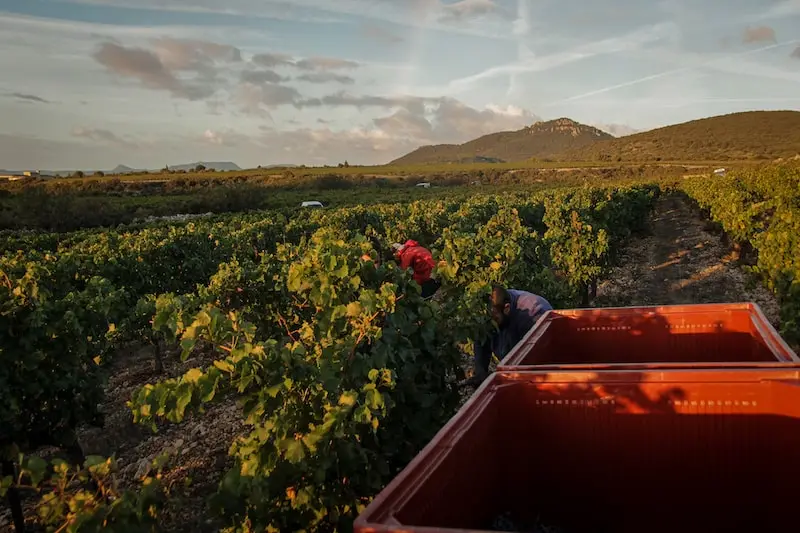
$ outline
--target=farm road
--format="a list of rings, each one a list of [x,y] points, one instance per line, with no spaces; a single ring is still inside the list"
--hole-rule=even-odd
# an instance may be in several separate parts
[[[632,238],[622,251],[618,266],[606,280],[599,284],[594,307],[649,305],[662,305],[753,301],[759,305],[773,325],[778,325],[779,308],[776,299],[769,291],[749,277],[738,263],[736,253],[731,246],[724,243],[721,235],[711,233],[707,222],[702,220],[697,210],[679,195],[666,195],[659,198],[650,220],[650,231],[648,235]]]

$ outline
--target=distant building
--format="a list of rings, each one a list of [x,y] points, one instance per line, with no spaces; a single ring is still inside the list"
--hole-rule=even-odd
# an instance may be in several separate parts
[[[11,181],[16,181],[24,179],[30,177],[21,172],[2,172],[0,175],[0,180]]]
[[[53,179],[54,176],[43,174],[38,171],[23,171],[19,172],[0,172],[0,180],[11,181],[17,181],[25,179]]]

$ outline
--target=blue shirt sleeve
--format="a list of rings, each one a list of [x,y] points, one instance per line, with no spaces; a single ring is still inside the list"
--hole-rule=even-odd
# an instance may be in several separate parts
[[[553,310],[549,302],[540,296],[530,293],[518,292],[516,302],[516,308],[511,316],[511,339],[509,339],[509,350],[527,334],[541,316],[548,310]]]

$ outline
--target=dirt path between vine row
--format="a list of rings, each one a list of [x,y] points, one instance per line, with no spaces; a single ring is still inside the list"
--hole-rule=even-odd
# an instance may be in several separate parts
[[[649,224],[649,234],[632,238],[622,251],[618,267],[598,287],[597,297],[592,304],[596,307],[736,302],[751,301],[758,304],[773,325],[778,326],[779,308],[775,297],[742,269],[737,252],[725,242],[722,235],[711,230],[710,224],[702,219],[698,211],[679,195],[665,195],[658,199]]]

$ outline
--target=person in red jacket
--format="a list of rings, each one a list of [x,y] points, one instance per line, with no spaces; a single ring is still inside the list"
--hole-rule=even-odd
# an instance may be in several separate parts
[[[419,245],[418,241],[408,240],[403,244],[395,243],[392,246],[395,251],[395,257],[399,263],[401,269],[405,270],[409,268],[413,268],[413,279],[422,287],[422,298],[428,298],[434,295],[439,287],[439,283],[431,277],[431,273],[436,263],[435,263],[429,250]]]

